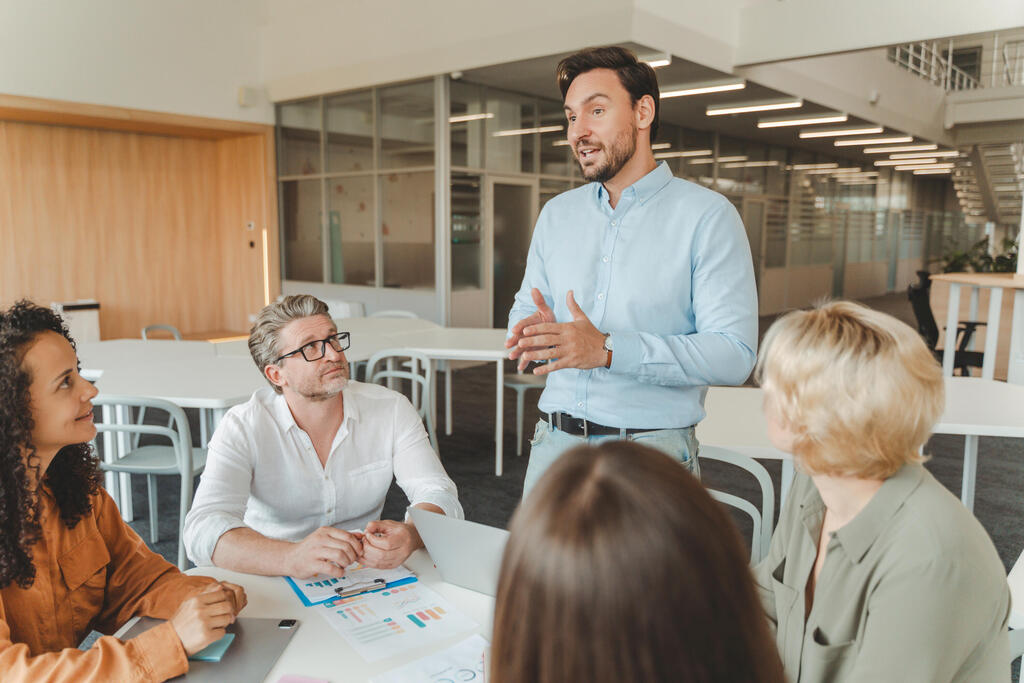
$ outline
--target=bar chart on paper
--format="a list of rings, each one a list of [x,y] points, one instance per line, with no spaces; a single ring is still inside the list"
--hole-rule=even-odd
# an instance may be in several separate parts
[[[364,659],[371,662],[476,628],[476,623],[458,611],[431,589],[416,583],[324,603],[318,608],[327,620]]]

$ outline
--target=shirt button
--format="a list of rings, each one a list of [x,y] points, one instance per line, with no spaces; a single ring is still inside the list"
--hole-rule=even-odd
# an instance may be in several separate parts
[[[602,259],[602,262],[607,263],[608,263],[610,259],[609,258],[608,256],[604,256]]]
[[[583,402],[578,402],[577,405],[577,407],[582,408],[584,406]]]
[[[604,293],[600,293],[596,296],[599,300],[603,300],[605,296],[605,294]]]
[[[616,227],[618,223],[616,220],[612,220],[611,222],[611,226],[614,227]]]

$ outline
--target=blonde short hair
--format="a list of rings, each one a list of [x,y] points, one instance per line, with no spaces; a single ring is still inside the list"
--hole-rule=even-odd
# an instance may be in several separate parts
[[[773,324],[764,338],[754,375],[765,391],[766,408],[775,411],[776,418],[794,435],[793,452],[802,468],[812,474],[884,479],[896,473],[904,464],[924,461],[919,452],[944,408],[944,384],[940,365],[913,328],[888,315],[848,301],[833,301],[809,310],[788,312]]]

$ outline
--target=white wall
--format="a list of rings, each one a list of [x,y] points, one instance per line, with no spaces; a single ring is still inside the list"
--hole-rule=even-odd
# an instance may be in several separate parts
[[[0,93],[262,123],[273,123],[273,107],[261,92],[257,106],[242,108],[237,103],[238,87],[262,87],[257,26],[264,20],[265,0],[0,0]]]

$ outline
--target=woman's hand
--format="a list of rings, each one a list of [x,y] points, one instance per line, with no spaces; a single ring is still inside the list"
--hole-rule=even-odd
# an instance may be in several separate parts
[[[240,587],[227,588],[220,583],[213,583],[198,594],[184,601],[170,621],[187,654],[192,655],[224,636],[226,626],[234,622],[236,613],[234,588]],[[244,591],[242,591],[242,599],[244,604]]]

